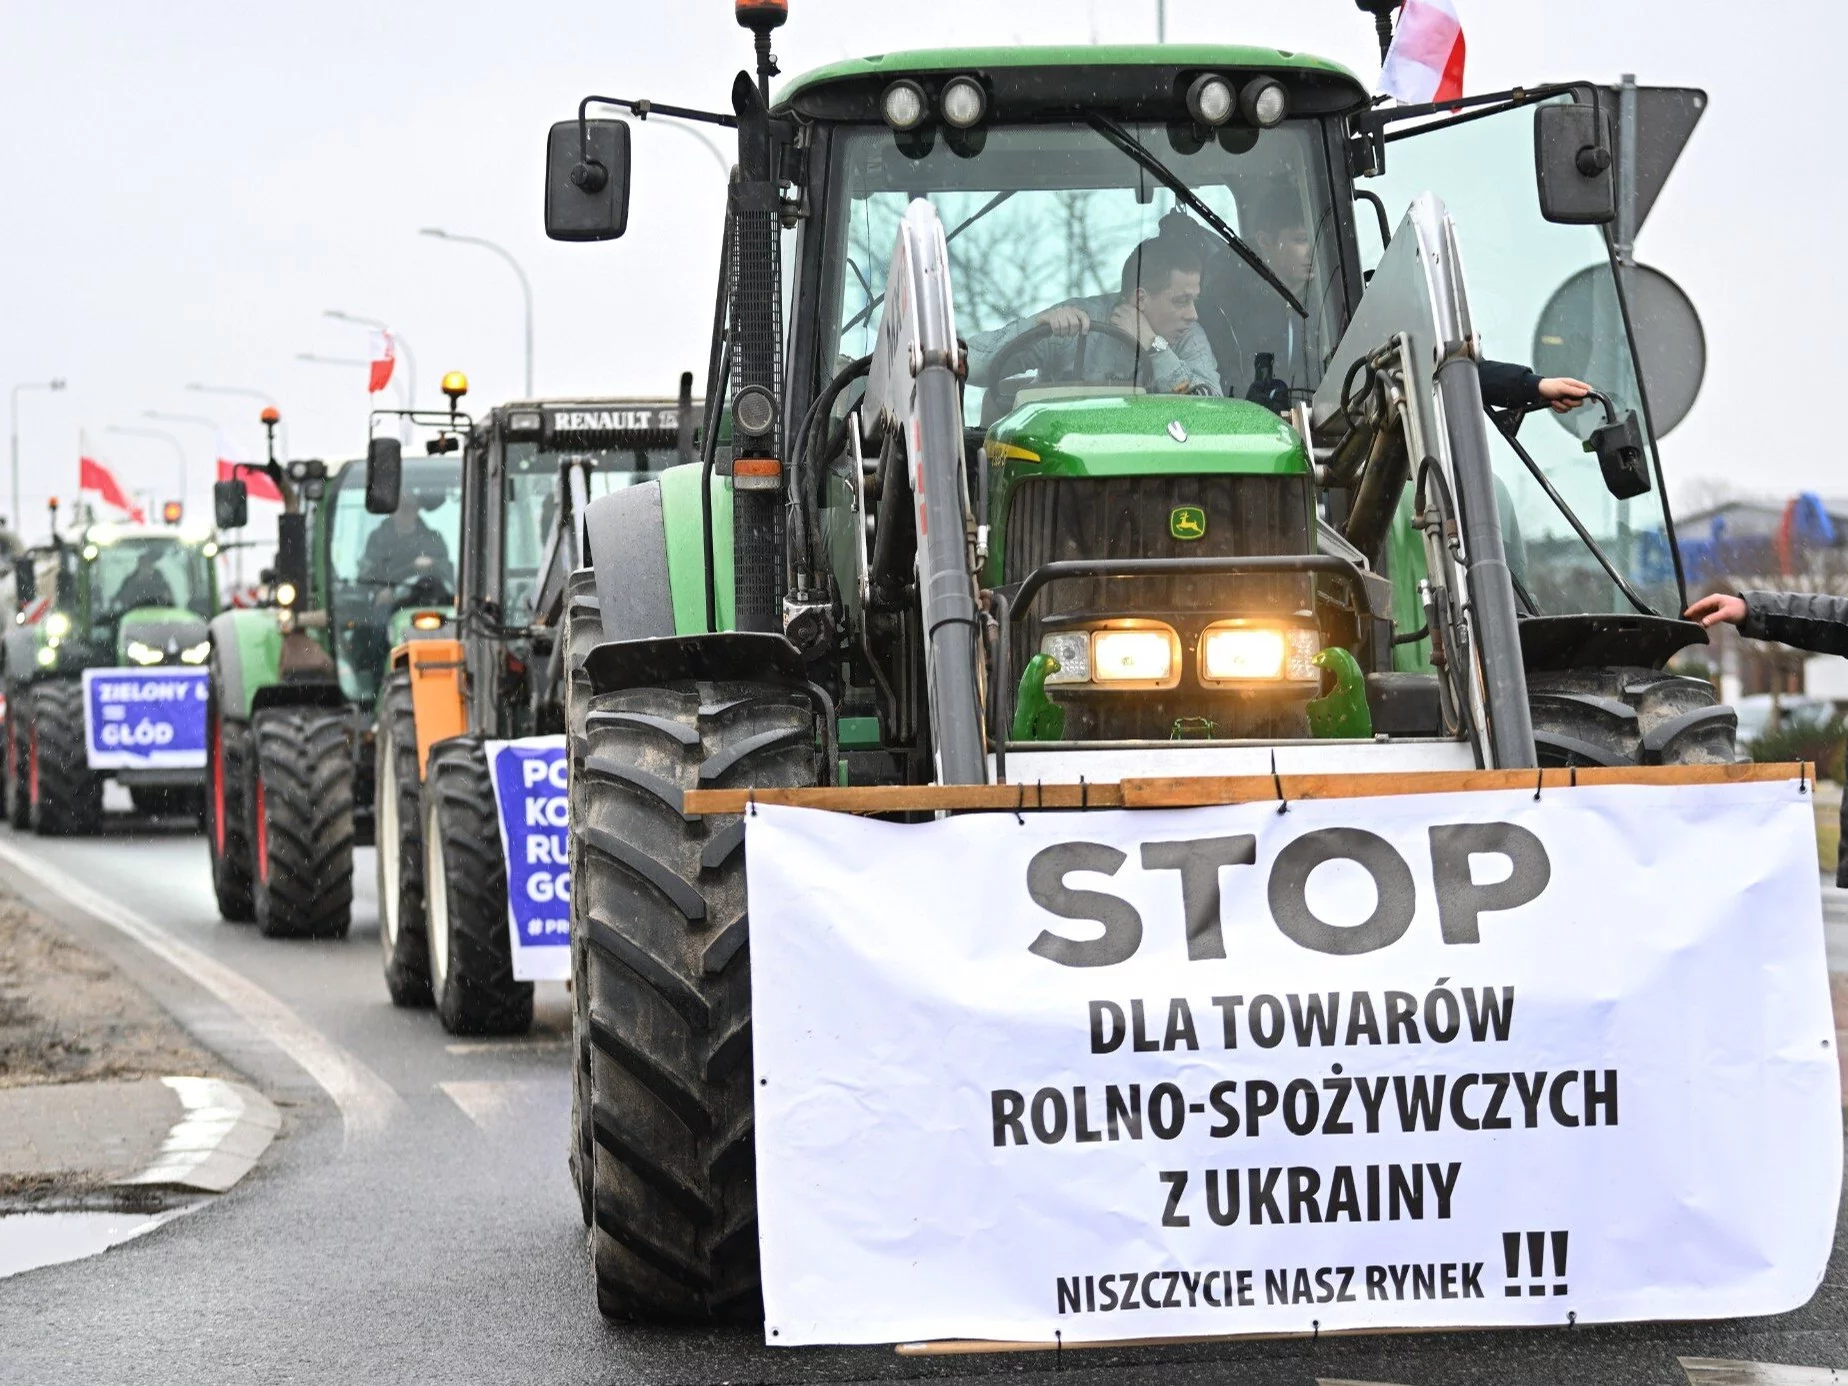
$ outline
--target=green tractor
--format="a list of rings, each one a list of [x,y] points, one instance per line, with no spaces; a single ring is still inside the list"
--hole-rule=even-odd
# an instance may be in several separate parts
[[[532,1022],[533,982],[517,978],[508,922],[508,874],[502,855],[487,743],[563,732],[567,653],[561,638],[567,604],[583,601],[581,525],[591,500],[658,474],[691,450],[690,376],[683,378],[683,401],[632,399],[514,401],[496,408],[474,423],[464,451],[457,617],[433,610],[416,613],[409,630],[395,633],[375,720],[380,930],[388,992],[398,1006],[431,1005],[452,1034],[523,1033]],[[381,504],[396,504],[402,459],[394,439],[376,441],[369,490]]]
[[[84,670],[199,669],[209,654],[206,623],[218,605],[213,559],[219,550],[211,528],[156,526],[93,521],[81,510],[74,525],[58,528],[54,502],[52,536],[47,544],[25,551],[14,564],[16,619],[3,645],[6,717],[5,803],[9,823],[47,835],[93,835],[103,828],[105,781],[111,777],[128,789],[137,813],[201,815],[206,775],[199,768],[166,766],[93,768],[88,746]]]
[[[585,517],[592,588],[568,616],[566,648],[583,653],[570,722],[573,971],[581,1032],[574,1161],[605,1315],[655,1318],[749,1312],[758,1304],[750,970],[742,819],[685,812],[688,790],[850,785],[1059,785],[1173,776],[1383,772],[1732,760],[1734,720],[1707,684],[1665,673],[1666,659],[1705,637],[1691,622],[1618,255],[1693,124],[1663,120],[1637,138],[1637,111],[1699,110],[1699,94],[1540,85],[1431,108],[1378,106],[1351,72],[1304,54],[1235,46],[1012,48],[901,53],[835,64],[769,91],[781,0],[737,0],[759,55],[721,114],[590,97],[549,135],[545,217],[556,240],[619,237],[629,216],[628,125],[586,116],[592,102],[737,127],[705,416],[708,423],[701,462],[594,501]],[[1534,413],[1535,380],[1486,356],[1542,354],[1548,375],[1584,377],[1601,397],[1571,414]]]
[[[372,715],[390,650],[420,608],[449,605],[454,578],[452,563],[460,509],[459,466],[445,451],[455,416],[434,414],[437,451],[405,466],[403,514],[369,510],[366,465],[299,459],[257,466],[282,498],[274,569],[265,572],[266,601],[259,607],[226,611],[212,622],[207,734],[206,832],[215,896],[224,919],[255,922],[266,937],[344,937],[351,921],[353,847],[373,839]],[[216,500],[221,529],[248,523],[248,483],[239,478],[218,482]],[[428,564],[396,565],[398,532],[428,550]]]

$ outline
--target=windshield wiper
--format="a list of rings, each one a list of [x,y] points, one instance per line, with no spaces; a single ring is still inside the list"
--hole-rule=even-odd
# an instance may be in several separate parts
[[[945,244],[952,242],[965,230],[1016,195],[1017,190],[1010,189],[998,193],[974,213],[946,234]],[[870,301],[859,313],[842,328],[843,335],[862,324],[883,303],[885,296],[882,292]],[[857,267],[849,260],[864,289],[868,287]]]
[[[1284,299],[1297,315],[1306,321],[1308,314],[1303,304],[1252,248],[1176,174],[1151,151],[1118,123],[1096,112],[1084,112],[1086,121],[1141,167],[1157,179],[1225,241],[1229,248]]]

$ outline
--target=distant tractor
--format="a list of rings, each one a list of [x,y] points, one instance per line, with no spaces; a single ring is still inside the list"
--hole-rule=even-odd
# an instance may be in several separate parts
[[[203,813],[205,774],[201,769],[147,768],[92,769],[86,749],[84,670],[200,669],[210,654],[206,623],[218,605],[213,563],[218,547],[210,526],[174,527],[120,524],[82,519],[60,530],[55,519],[51,541],[26,551],[14,563],[16,622],[3,641],[6,717],[5,804],[9,823],[47,835],[92,835],[103,828],[104,783],[111,777],[128,789],[137,813],[199,815]]]

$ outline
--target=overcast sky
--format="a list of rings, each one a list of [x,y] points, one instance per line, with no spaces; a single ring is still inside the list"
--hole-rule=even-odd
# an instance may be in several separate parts
[[[591,91],[720,108],[750,45],[724,0],[558,0],[536,5],[319,0],[311,5],[189,0],[9,0],[0,10],[0,388],[62,375],[68,391],[20,396],[25,511],[73,488],[80,430],[132,488],[168,497],[178,484],[171,446],[107,432],[109,425],[170,429],[186,448],[194,509],[206,503],[213,451],[210,427],[147,421],[145,409],[212,415],[255,452],[261,400],[189,393],[190,382],[262,389],[280,401],[296,456],[352,456],[364,449],[364,368],[302,363],[297,353],[363,358],[367,333],[322,316],[328,308],[389,320],[413,350],[425,404],[444,369],[465,368],[481,408],[521,391],[520,297],[512,271],[485,251],[418,236],[426,225],[497,240],[520,258],[534,281],[538,393],[665,394],[705,357],[722,203],[721,166],[694,138],[659,121],[637,130],[630,235],[611,246],[550,244],[540,225],[545,130]],[[1842,179],[1832,157],[1843,7],[1818,0],[1549,0],[1455,0],[1467,28],[1469,91],[1575,78],[1705,86],[1712,104],[1641,237],[1640,255],[1686,287],[1705,318],[1710,364],[1701,401],[1663,448],[1678,504],[1718,491],[1782,496],[1800,487],[1847,495],[1833,446],[1800,445],[1797,426],[1840,390]],[[837,58],[927,45],[1152,40],[1156,0],[796,0],[776,46],[788,74]],[[1378,65],[1370,21],[1348,0],[1166,0],[1170,39],[1257,43],[1324,54],[1374,82]]]

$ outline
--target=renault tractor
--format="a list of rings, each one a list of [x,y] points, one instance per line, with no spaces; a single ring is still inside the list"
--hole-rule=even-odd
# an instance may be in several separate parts
[[[1734,718],[1707,684],[1664,672],[1668,657],[1705,637],[1691,622],[1612,225],[1651,201],[1688,128],[1645,130],[1647,158],[1622,166],[1618,93],[1592,84],[1547,84],[1429,107],[1378,105],[1350,71],[1305,54],[1227,45],[995,48],[897,53],[836,63],[770,90],[782,0],[736,0],[758,52],[721,113],[590,96],[549,134],[546,229],[563,241],[620,237],[630,215],[629,124],[590,114],[599,103],[737,129],[704,415],[709,423],[699,462],[594,501],[585,514],[591,588],[570,613],[567,649],[585,649],[570,737],[574,972],[583,1037],[574,1146],[603,1313],[644,1319],[750,1312],[758,1303],[749,927],[741,815],[693,810],[695,791],[910,785],[914,813],[961,785],[1013,802],[1096,806],[1095,787],[1139,777],[1337,774],[1732,761]],[[1599,396],[1570,415],[1484,409],[1484,358],[1540,352]]]
[[[431,452],[405,465],[401,500],[380,513],[368,497],[364,461],[271,460],[259,467],[282,498],[274,568],[266,573],[264,604],[225,612],[212,622],[207,740],[207,842],[217,903],[224,919],[254,922],[266,937],[342,938],[351,926],[353,849],[373,838],[372,716],[390,649],[420,610],[450,603],[460,505],[459,465],[451,447],[467,420],[451,411],[409,416],[430,434]],[[242,527],[248,520],[248,485],[241,477],[217,483],[220,527]],[[467,387],[457,373],[444,381],[457,401]]]
[[[127,789],[138,814],[201,815],[206,775],[199,769],[158,765],[93,768],[87,738],[84,670],[150,671],[165,668],[200,669],[208,657],[207,622],[217,608],[214,558],[219,548],[210,526],[159,526],[95,520],[80,508],[72,524],[59,528],[54,510],[50,542],[25,551],[13,564],[16,618],[4,641],[6,813],[12,826],[46,835],[93,835],[103,828],[105,781],[112,778]]]
[[[516,977],[509,928],[508,887],[487,743],[563,733],[567,654],[562,638],[568,605],[585,603],[581,531],[586,508],[597,497],[656,477],[691,449],[690,403],[627,398],[518,401],[499,406],[475,423],[463,452],[458,576],[453,615],[446,609],[412,610],[409,628],[394,637],[375,718],[378,890],[385,982],[395,1005],[435,1005],[443,1026],[454,1034],[522,1033],[532,1023],[533,983]],[[381,507],[394,507],[408,479],[397,439],[374,439],[368,492]],[[581,619],[578,640],[593,640],[593,627]]]

